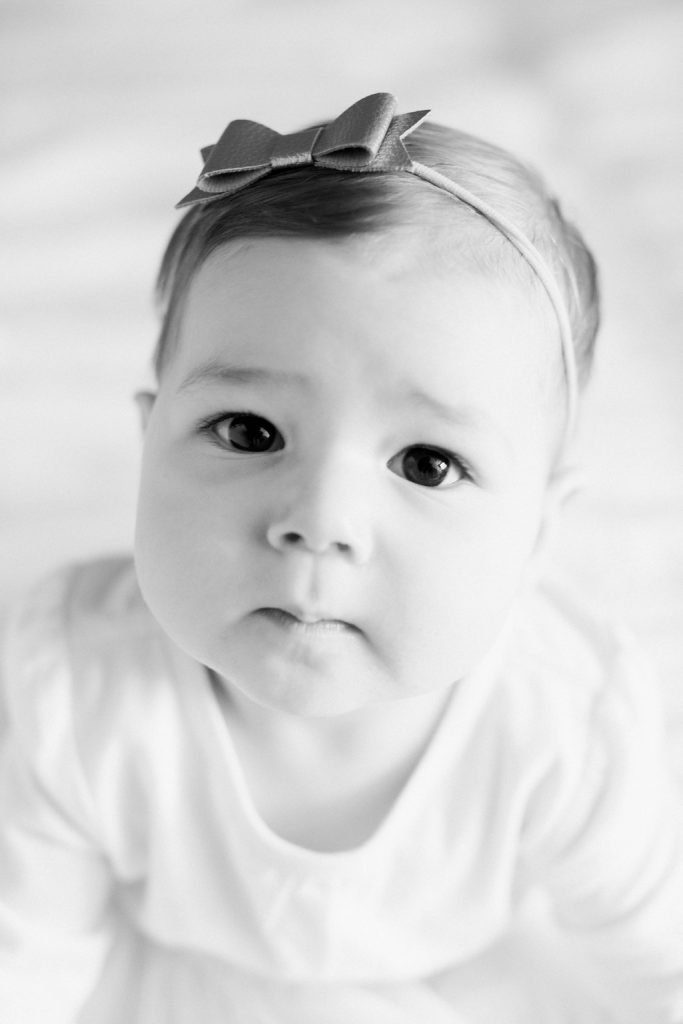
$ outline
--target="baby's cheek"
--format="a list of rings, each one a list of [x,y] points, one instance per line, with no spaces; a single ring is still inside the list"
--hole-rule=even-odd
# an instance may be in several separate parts
[[[469,649],[478,651],[495,637],[524,579],[536,532],[534,525],[529,521],[487,514],[481,509],[477,521],[469,524],[460,523],[457,532],[444,531],[440,541],[434,536],[430,537],[429,568],[423,554],[421,561],[424,571],[413,574],[413,584],[421,590],[417,599],[424,609],[429,609],[435,625],[433,632],[441,631],[442,635],[457,633],[463,654]]]
[[[205,615],[211,607],[224,607],[229,600],[231,583],[242,574],[245,552],[250,552],[260,521],[248,501],[248,489],[233,487],[229,480],[205,479],[194,465],[174,465],[172,461],[151,458],[143,468],[139,497],[136,536],[136,562],[141,586],[150,606],[158,615],[177,619],[175,629],[183,630],[183,623]]]
[[[190,491],[175,474],[150,456],[143,465],[138,500],[135,543],[135,558],[138,577],[143,594],[155,614],[163,614],[193,586],[188,571],[196,560],[195,543],[201,534],[194,514]]]

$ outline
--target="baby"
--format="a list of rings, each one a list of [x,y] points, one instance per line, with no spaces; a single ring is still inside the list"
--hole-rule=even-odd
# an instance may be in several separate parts
[[[251,121],[233,121],[213,148],[164,257],[159,281],[163,324],[155,359],[158,387],[137,396],[145,436],[134,556],[69,567],[35,587],[12,618],[5,685],[8,719],[0,778],[0,1006],[6,1024],[670,1024],[683,1021],[683,851],[679,800],[662,762],[654,684],[629,640],[537,580],[542,545],[567,488],[572,435],[598,324],[596,273],[590,253],[535,175],[498,147],[424,120],[426,112],[396,115],[394,97],[381,93],[361,100],[328,125],[283,136]]]

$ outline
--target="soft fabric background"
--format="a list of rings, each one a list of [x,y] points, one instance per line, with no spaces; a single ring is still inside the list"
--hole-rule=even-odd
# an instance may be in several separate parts
[[[191,186],[199,169],[198,146],[214,141],[229,119],[246,115],[284,131],[336,114],[366,92],[393,91],[403,110],[432,107],[433,116],[505,144],[543,169],[583,229],[602,265],[606,313],[597,372],[589,399],[581,446],[586,488],[570,510],[555,544],[551,571],[587,593],[598,607],[619,616],[638,633],[660,671],[673,741],[683,727],[683,484],[682,463],[683,317],[683,5],[655,0],[386,0],[119,0],[112,4],[90,0],[14,0],[1,5],[0,81],[3,99],[0,181],[2,228],[2,342],[1,605],[37,575],[61,561],[130,546],[140,437],[130,395],[149,378],[147,360],[156,332],[150,293],[159,255],[176,217],[172,205]]]

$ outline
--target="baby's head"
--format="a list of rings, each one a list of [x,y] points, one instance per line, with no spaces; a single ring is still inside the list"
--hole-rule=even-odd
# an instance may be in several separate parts
[[[334,714],[448,685],[472,669],[495,641],[537,546],[567,418],[567,352],[563,352],[570,331],[580,385],[588,378],[598,318],[596,276],[591,255],[536,176],[502,150],[469,136],[427,122],[404,139],[412,161],[441,172],[477,198],[477,210],[406,168],[353,172],[303,163],[275,168],[235,192],[194,205],[179,224],[165,254],[160,277],[163,324],[155,359],[159,393],[143,400],[148,416],[136,545],[140,587],[161,625],[189,653],[264,705],[300,714]],[[530,242],[531,258],[499,228],[510,221]],[[494,225],[480,210],[494,209]],[[531,267],[536,249],[543,267]]]

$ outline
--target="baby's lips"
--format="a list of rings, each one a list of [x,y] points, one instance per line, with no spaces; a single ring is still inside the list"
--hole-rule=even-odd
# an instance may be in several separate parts
[[[345,618],[337,612],[319,607],[303,606],[296,604],[285,604],[277,606],[267,606],[257,609],[257,612],[272,618],[281,618],[284,624],[287,618],[293,622],[297,621],[304,625],[325,625],[343,627],[357,632],[361,632],[360,628],[354,623]]]

